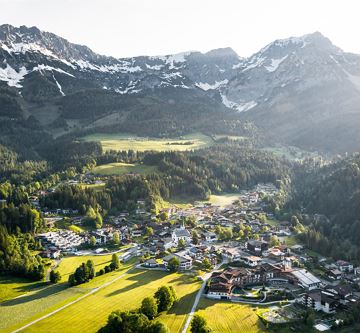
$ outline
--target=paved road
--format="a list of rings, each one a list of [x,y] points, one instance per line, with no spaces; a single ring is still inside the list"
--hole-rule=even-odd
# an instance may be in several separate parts
[[[70,302],[63,306],[39,318],[17,329],[11,332],[14,333],[19,332],[27,328],[40,321],[49,317],[66,308],[78,302],[87,297],[104,288],[115,282],[120,279],[126,275],[135,268],[133,267],[128,270],[114,279],[104,284],[97,288],[92,289],[91,291],[87,293],[75,300]]]
[[[221,262],[220,264],[216,265],[212,271],[204,275],[204,281],[201,286],[201,287],[198,292],[194,301],[194,303],[190,312],[187,318],[183,328],[182,331],[182,333],[186,333],[190,325],[192,319],[194,315],[199,302],[202,295],[206,286],[207,281],[211,275],[214,271],[218,270],[220,266],[226,262]]]

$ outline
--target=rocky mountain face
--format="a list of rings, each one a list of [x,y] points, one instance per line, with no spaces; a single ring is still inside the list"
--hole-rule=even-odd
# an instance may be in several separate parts
[[[230,48],[213,50],[207,53],[193,52],[162,56],[146,56],[118,59],[96,54],[85,46],[76,45],[51,33],[41,31],[35,27],[29,28],[22,26],[18,28],[3,24],[0,28],[0,110],[0,117],[34,116],[45,128],[62,134],[61,129],[73,130],[110,127],[121,131],[125,127],[138,131],[142,129],[134,123],[157,119],[179,133],[201,128],[201,122],[205,123],[210,132],[209,119],[213,119],[214,131],[227,133],[229,128],[221,129],[221,123],[253,121],[270,139],[310,149],[337,152],[360,150],[360,136],[357,129],[360,124],[360,56],[344,52],[319,33],[275,41],[248,58],[241,58]]]

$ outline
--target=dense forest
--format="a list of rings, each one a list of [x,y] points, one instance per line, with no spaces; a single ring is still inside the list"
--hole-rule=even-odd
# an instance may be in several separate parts
[[[308,231],[302,235],[303,240],[313,249],[325,255],[331,255],[336,258],[345,258],[349,260],[360,260],[360,240],[358,236],[360,231],[360,205],[360,155],[357,154],[338,160],[332,163],[324,164],[319,161],[310,160],[294,168],[293,187],[294,190],[292,200],[287,204],[287,209],[297,212],[304,225],[308,226]]]
[[[178,197],[183,197],[195,199],[207,199],[211,193],[234,192],[251,187],[260,182],[269,182],[276,183],[289,175],[291,166],[269,153],[244,147],[237,143],[230,143],[192,152],[168,152],[140,154],[121,153],[105,154],[98,159],[106,163],[110,161],[137,162],[157,166],[160,172],[145,176],[141,175],[128,175],[109,178],[103,191],[82,188],[78,186],[63,185],[54,192],[44,197],[41,203],[43,207],[54,208],[60,207],[77,209],[84,214],[89,206],[104,212],[136,209],[136,200],[145,200],[148,208],[153,209],[159,199],[168,199]]]

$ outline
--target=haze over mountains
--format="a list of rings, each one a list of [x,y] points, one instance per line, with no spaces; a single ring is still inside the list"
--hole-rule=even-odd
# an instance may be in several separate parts
[[[213,50],[207,53],[193,52],[163,56],[143,56],[120,59],[98,55],[85,46],[75,45],[58,36],[32,28],[1,25],[0,30],[0,118],[5,119],[26,119],[31,116],[45,132],[58,135],[74,131],[105,130],[127,130],[146,135],[176,135],[196,130],[243,134],[244,129],[238,123],[253,122],[268,139],[309,149],[330,152],[359,151],[360,142],[360,56],[344,52],[319,33],[275,41],[248,58],[242,58],[230,48]]]

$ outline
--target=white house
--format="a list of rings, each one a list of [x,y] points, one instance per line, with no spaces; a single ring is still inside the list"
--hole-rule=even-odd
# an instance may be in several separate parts
[[[163,258],[164,265],[167,270],[169,262],[173,257],[175,257],[179,260],[180,264],[179,266],[179,270],[188,270],[192,268],[192,263],[193,261],[191,257],[183,253],[177,253],[173,254],[170,254]]]
[[[256,267],[257,266],[261,263],[262,259],[260,257],[254,256],[244,256],[240,258],[244,263],[252,267]]]

